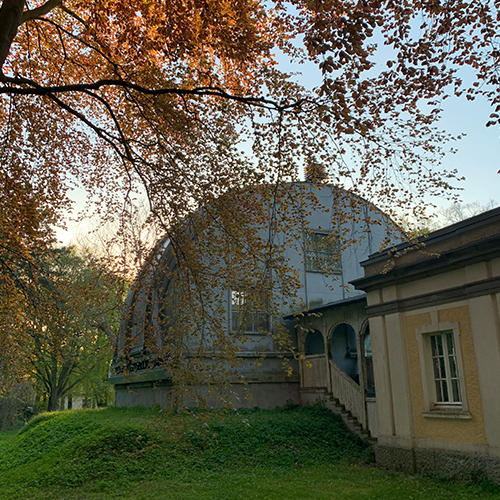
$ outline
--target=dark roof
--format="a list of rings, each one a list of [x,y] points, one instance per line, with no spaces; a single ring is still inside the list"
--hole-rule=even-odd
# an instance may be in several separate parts
[[[437,230],[423,236],[419,237],[417,243],[413,243],[405,242],[372,254],[365,260],[359,264],[364,267],[377,261],[387,259],[388,256],[405,251],[414,247],[420,243],[424,243],[426,246],[456,236],[461,233],[468,231],[473,228],[478,228],[484,225],[496,222],[500,222],[500,206],[493,209],[443,228]]]
[[[284,319],[293,319],[298,316],[311,313],[315,313],[323,311],[327,309],[334,309],[339,307],[346,306],[358,303],[366,302],[366,296],[364,293],[358,295],[337,301],[326,303],[316,307],[285,316]]]
[[[396,246],[380,253],[374,254],[361,263],[365,270],[365,276],[351,281],[358,290],[370,291],[396,283],[401,284],[424,278],[429,277],[500,256],[500,207],[494,209],[433,232],[426,236],[419,238],[419,243],[412,244],[408,243]],[[391,262],[393,257],[399,258],[402,260]],[[383,267],[384,262],[390,264],[387,268]]]

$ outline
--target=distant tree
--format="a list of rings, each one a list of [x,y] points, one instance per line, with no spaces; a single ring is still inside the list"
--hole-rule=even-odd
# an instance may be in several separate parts
[[[28,344],[24,348],[26,353],[27,376],[33,376],[43,389],[48,399],[47,410],[52,411],[57,409],[60,398],[64,397],[83,381],[88,374],[104,363],[109,363],[114,347],[117,321],[119,317],[123,290],[122,285],[115,277],[107,275],[105,270],[75,255],[69,248],[54,251],[54,257],[43,262],[43,272],[38,275],[38,292],[27,312],[24,324],[27,331]]]
[[[408,239],[413,239],[427,234],[440,228],[456,223],[494,208],[499,204],[494,200],[489,200],[489,202],[483,205],[477,201],[468,203],[458,202],[452,204],[447,207],[440,209],[429,217],[421,219],[419,223],[407,216],[404,216],[399,219],[402,227],[407,235]]]
[[[419,223],[412,221],[405,217],[404,216],[400,222],[405,232],[407,239],[411,241],[422,236],[424,236],[435,230],[439,229],[439,225],[436,220],[431,218],[424,220]]]
[[[478,201],[467,203],[455,203],[446,208],[440,209],[439,214],[440,218],[444,221],[445,225],[453,224],[474,216],[496,207],[497,206],[497,202],[493,200],[489,200],[489,202],[483,205]]]
[[[24,364],[27,354],[24,340],[27,308],[36,294],[36,277],[43,260],[52,257],[52,231],[50,226],[54,219],[54,213],[46,209],[43,185],[33,185],[29,180],[29,176],[19,168],[14,178],[0,175],[0,189],[5,188],[0,195],[0,393],[10,390],[13,384],[20,382],[20,377],[24,372]]]
[[[28,380],[24,380],[23,382],[15,384],[9,391],[0,395],[0,431],[21,427],[24,423],[24,421],[33,415],[33,407],[35,403],[35,392]]]

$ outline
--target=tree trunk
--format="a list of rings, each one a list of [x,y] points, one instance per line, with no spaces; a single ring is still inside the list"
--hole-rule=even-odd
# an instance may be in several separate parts
[[[9,52],[12,43],[17,33],[18,28],[21,23],[25,0],[3,0],[0,10],[0,62],[1,74],[3,74],[3,66]]]
[[[117,344],[117,340],[106,319],[103,314],[103,316],[101,316],[100,321],[97,326],[100,330],[104,332],[107,336],[109,342],[116,350]]]
[[[47,411],[50,412],[57,411],[58,409],[59,396],[58,392],[57,387],[52,387],[49,395],[48,406]]]

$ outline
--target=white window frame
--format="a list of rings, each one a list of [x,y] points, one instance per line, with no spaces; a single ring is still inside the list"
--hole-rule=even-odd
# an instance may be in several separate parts
[[[331,232],[319,231],[314,231],[305,234],[304,239],[305,257],[305,264],[306,272],[329,274],[342,274],[340,243],[338,236]],[[320,243],[319,247],[316,240],[311,246],[310,240],[318,239],[318,237],[324,237],[324,247]],[[326,262],[325,266],[313,262]]]
[[[234,314],[241,315],[241,311],[239,308],[235,310],[233,299],[233,293],[240,293],[245,294],[246,288],[244,287],[233,286],[229,288],[228,304],[229,302],[229,330],[233,332],[239,332],[247,334],[265,334],[271,330],[271,314],[263,308],[255,308],[251,307],[242,313],[245,315],[255,315],[255,319],[251,320],[252,329],[248,329],[248,322],[245,326],[245,330],[241,330],[241,320],[239,320],[240,328],[234,328],[235,322]],[[260,328],[255,329],[255,324],[262,322],[258,319],[258,314],[266,317],[262,320],[265,324],[265,328],[259,329]],[[244,303],[251,303],[245,301]]]
[[[416,329],[417,340],[419,348],[420,362],[422,378],[424,401],[424,409],[423,416],[431,417],[470,418],[468,409],[460,343],[460,332],[458,322],[437,322],[437,310],[431,313],[432,319],[432,323],[420,327]],[[431,341],[432,335],[441,335],[452,332],[456,358],[456,366],[459,383],[460,402],[446,402],[438,401],[436,390]],[[448,360],[446,361],[447,378],[450,374],[449,371]]]

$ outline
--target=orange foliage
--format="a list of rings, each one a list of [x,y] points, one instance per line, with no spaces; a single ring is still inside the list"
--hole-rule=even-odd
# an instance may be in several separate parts
[[[2,295],[20,287],[16,266],[36,264],[35,256],[50,249],[53,225],[70,205],[68,190],[76,185],[85,188],[103,218],[116,216],[137,193],[146,193],[153,215],[167,233],[197,208],[209,205],[224,193],[265,181],[281,183],[297,179],[299,168],[308,162],[326,165],[329,182],[352,190],[387,210],[404,210],[422,214],[424,195],[449,195],[456,172],[440,172],[437,166],[448,136],[435,128],[442,100],[452,93],[472,99],[483,93],[495,107],[487,124],[498,125],[500,106],[498,66],[500,62],[498,1],[461,2],[370,0],[277,0],[273,3],[251,0],[4,0],[0,3],[0,194]],[[324,78],[319,89],[304,89],[278,68],[274,52],[317,64]],[[374,40],[383,40],[393,52],[385,64],[374,64]],[[468,65],[476,79],[471,85],[462,81],[460,68]],[[293,44],[297,38],[304,43],[302,48]],[[10,320],[2,319],[4,332]]]

